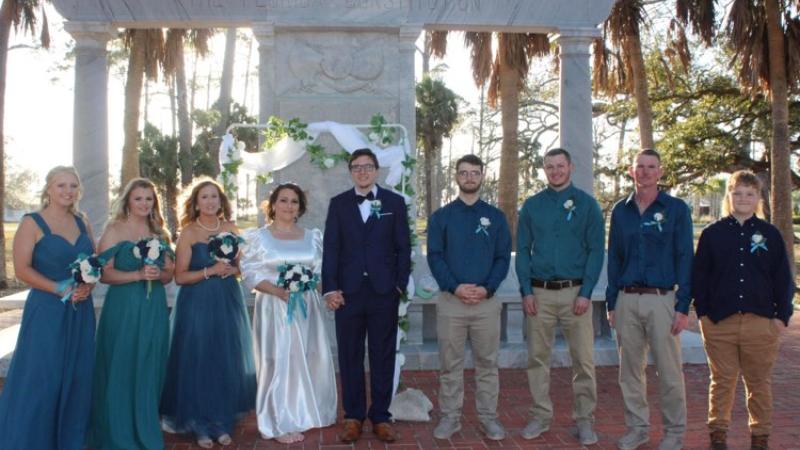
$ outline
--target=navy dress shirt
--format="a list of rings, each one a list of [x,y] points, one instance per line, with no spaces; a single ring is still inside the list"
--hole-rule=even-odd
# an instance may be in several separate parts
[[[693,231],[690,211],[686,203],[661,191],[653,202],[641,215],[635,200],[634,193],[618,202],[612,210],[608,249],[608,285],[606,293],[607,309],[613,312],[620,289],[631,286],[673,289],[677,286],[675,310],[684,314],[688,313],[691,297],[691,289],[690,285],[693,255]]]
[[[475,284],[486,288],[491,298],[507,274],[510,266],[511,246],[511,238],[507,221],[503,212],[480,199],[472,205],[467,205],[461,199],[457,199],[434,212],[429,219],[427,237],[427,258],[430,269],[441,290],[454,293],[459,284]]]
[[[751,313],[770,318],[777,318],[787,324],[792,313],[792,298],[794,291],[794,284],[786,250],[781,234],[774,226],[754,216],[741,224],[731,215],[705,227],[701,235],[694,260],[692,292],[698,317],[706,315],[715,323],[735,313]]]

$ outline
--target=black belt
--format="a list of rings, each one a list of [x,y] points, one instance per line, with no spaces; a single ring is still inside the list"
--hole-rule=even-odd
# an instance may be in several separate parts
[[[574,287],[582,285],[582,279],[557,280],[553,280],[547,281],[535,279],[531,279],[531,283],[533,287],[542,288],[548,290],[560,290],[566,288]]]
[[[648,294],[665,295],[672,291],[672,289],[659,288],[655,287],[629,286],[627,287],[623,287],[622,291],[626,293],[639,294]]]

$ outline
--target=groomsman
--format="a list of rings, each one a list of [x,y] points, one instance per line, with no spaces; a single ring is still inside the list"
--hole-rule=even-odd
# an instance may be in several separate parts
[[[433,213],[428,222],[427,261],[441,291],[437,301],[437,328],[440,363],[440,388],[439,393],[440,421],[434,431],[434,438],[447,439],[460,429],[464,393],[463,384],[463,367],[466,341],[469,340],[474,355],[476,391],[475,399],[481,430],[489,440],[503,440],[506,436],[506,431],[498,419],[496,411],[499,387],[497,360],[500,340],[502,303],[491,298],[507,274],[510,263],[511,241],[507,220],[501,211],[481,200],[479,192],[482,184],[484,164],[476,155],[465,155],[456,162],[456,178],[460,193],[457,199]]]
[[[606,296],[609,323],[616,329],[620,362],[619,381],[624,403],[627,433],[618,440],[620,450],[633,450],[648,442],[650,425],[645,372],[648,348],[652,354],[659,383],[659,399],[664,431],[658,450],[676,450],[682,448],[686,425],[686,403],[679,333],[687,327],[691,290],[690,282],[693,256],[693,231],[690,211],[686,203],[658,189],[658,182],[663,173],[659,155],[654,149],[643,149],[636,155],[635,164],[628,170],[634,181],[634,192],[617,203],[612,210],[608,248],[608,286]]]
[[[363,422],[367,417],[371,421],[373,432],[380,441],[394,442],[396,435],[390,424],[391,415],[388,410],[392,399],[398,320],[399,299],[404,292],[411,271],[410,252],[410,235],[405,203],[403,197],[375,184],[379,167],[376,155],[370,149],[359,149],[351,154],[348,165],[354,187],[332,198],[329,205],[324,234],[322,274],[322,287],[327,306],[335,311],[335,323],[344,415],[344,423],[340,441],[351,444],[360,438]],[[366,410],[365,376],[364,372],[365,338],[368,339],[371,404]]]
[[[548,151],[544,158],[544,170],[548,184],[547,188],[526,200],[520,212],[517,233],[517,255],[515,264],[523,300],[523,308],[527,316],[528,362],[527,372],[530,392],[533,398],[532,419],[520,434],[525,439],[533,439],[549,429],[553,415],[553,405],[549,395],[550,381],[550,360],[556,327],[558,324],[568,344],[572,362],[573,418],[576,422],[578,439],[584,445],[595,444],[598,439],[593,427],[595,406],[597,401],[595,371],[593,358],[594,340],[591,294],[598,280],[603,263],[604,247],[604,222],[598,202],[589,194],[575,187],[570,180],[574,168],[570,154],[564,149],[556,148]]]

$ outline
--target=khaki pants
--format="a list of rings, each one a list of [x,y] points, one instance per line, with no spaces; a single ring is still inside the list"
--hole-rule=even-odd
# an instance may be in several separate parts
[[[715,324],[705,316],[701,318],[701,329],[710,372],[708,425],[711,430],[727,430],[730,423],[736,388],[740,372],[744,381],[750,430],[752,435],[770,435],[772,424],[772,370],[777,356],[779,331],[772,319],[748,313],[746,314],[734,314]]]
[[[659,398],[665,435],[683,436],[686,428],[686,404],[680,341],[679,336],[673,336],[670,331],[674,318],[675,295],[673,290],[665,295],[649,294],[629,294],[620,291],[615,310],[615,324],[620,361],[619,380],[625,408],[625,421],[628,428],[648,429],[650,424],[646,384],[647,349],[651,351],[657,372],[659,384]]]
[[[497,360],[500,341],[502,304],[495,299],[485,300],[476,305],[465,305],[455,296],[446,292],[442,292],[437,303],[437,328],[440,364],[440,390],[438,398],[442,417],[460,418],[462,409],[464,393],[463,376],[466,340],[470,340],[475,368],[476,396],[475,401],[479,419],[484,420],[496,418],[499,387],[499,381]]]
[[[594,420],[593,414],[597,401],[594,361],[593,362],[594,340],[591,303],[584,315],[576,316],[573,312],[573,304],[581,287],[572,287],[559,290],[548,290],[534,287],[533,292],[537,300],[538,309],[536,316],[528,316],[526,321],[528,353],[528,365],[527,372],[530,392],[533,398],[532,417],[548,425],[553,418],[553,405],[549,394],[550,382],[550,362],[556,326],[559,325],[568,345],[572,362],[573,420]]]

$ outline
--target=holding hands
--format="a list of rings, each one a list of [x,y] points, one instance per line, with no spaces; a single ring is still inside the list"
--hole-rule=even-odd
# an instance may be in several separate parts
[[[334,291],[325,295],[325,300],[328,308],[335,311],[336,310],[345,304],[345,301],[341,291]]]

